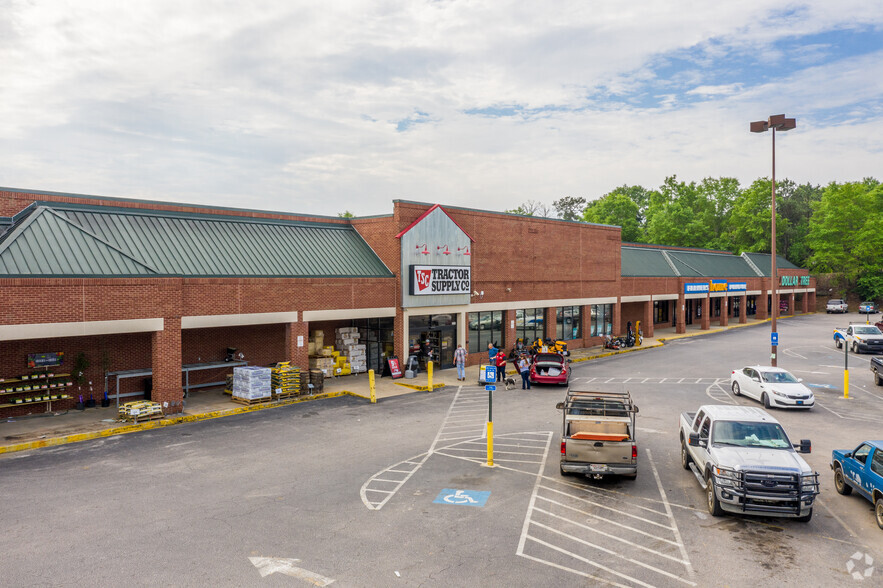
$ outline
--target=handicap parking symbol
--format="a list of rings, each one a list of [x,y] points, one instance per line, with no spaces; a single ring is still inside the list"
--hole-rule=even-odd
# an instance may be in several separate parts
[[[443,489],[432,503],[447,504],[462,506],[484,507],[490,495],[491,491],[480,491],[456,489]]]

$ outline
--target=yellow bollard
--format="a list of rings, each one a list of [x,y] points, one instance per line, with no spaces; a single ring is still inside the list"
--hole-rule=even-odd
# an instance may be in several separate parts
[[[849,386],[849,380],[848,369],[844,369],[844,394],[843,398],[848,400],[849,396],[848,388]]]
[[[428,391],[433,391],[433,361],[428,361],[427,364],[428,387]]]
[[[370,399],[371,403],[376,403],[376,396],[375,377],[375,373],[373,369],[368,371],[370,394]]]
[[[487,467],[494,467],[493,458],[493,422],[488,420],[487,427]]]

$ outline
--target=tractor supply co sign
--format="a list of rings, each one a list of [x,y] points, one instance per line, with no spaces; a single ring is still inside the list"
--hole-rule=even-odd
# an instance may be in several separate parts
[[[410,265],[411,285],[411,295],[467,294],[471,294],[471,266],[442,266]]]

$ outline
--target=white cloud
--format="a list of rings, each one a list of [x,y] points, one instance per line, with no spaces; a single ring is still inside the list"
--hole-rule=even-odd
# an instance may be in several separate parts
[[[877,174],[880,144],[852,136],[856,128],[880,137],[881,53],[832,62],[826,45],[815,37],[802,51],[809,68],[792,71],[770,83],[712,79],[717,61],[742,56],[776,67],[785,57],[775,41],[850,27],[882,26],[881,8],[862,2],[772,2],[757,0],[742,3],[562,2],[555,9],[517,2],[356,1],[300,4],[151,0],[137,3],[85,0],[81,2],[12,2],[0,16],[0,77],[3,83],[0,184],[5,186],[333,214],[348,208],[361,215],[389,211],[392,197],[498,209],[511,208],[527,199],[551,201],[565,195],[596,197],[625,182],[655,187],[670,173],[687,180],[724,174],[748,181],[767,172],[764,152],[747,132],[747,122],[779,111],[800,117],[798,131],[802,166],[792,171],[794,179],[827,183],[825,173],[854,168],[860,176]],[[657,73],[673,53],[689,51],[690,66],[662,80]],[[524,115],[507,117],[468,116],[465,111],[500,106],[519,107]],[[862,124],[830,125],[831,108],[868,116]],[[825,137],[836,145],[850,165],[833,170]]]

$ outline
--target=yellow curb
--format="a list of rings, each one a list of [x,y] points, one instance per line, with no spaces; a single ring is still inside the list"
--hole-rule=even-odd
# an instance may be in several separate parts
[[[645,350],[663,346],[662,342],[651,345],[644,345],[618,350],[612,350],[610,351],[592,355],[586,357],[573,359],[573,363],[577,363],[602,358],[625,353]]]
[[[418,391],[429,391],[429,386],[421,386],[395,382],[395,384],[404,387]],[[443,383],[433,384],[433,390],[442,388],[447,386]]]
[[[10,453],[79,442],[89,440],[108,437],[179,424],[199,421],[291,405],[308,401],[337,397],[347,395],[367,400],[367,397],[348,391],[341,391],[317,394],[270,403],[226,409],[190,415],[185,415],[158,420],[110,428],[105,430],[88,432],[26,442],[4,446],[0,446],[0,454]]]

